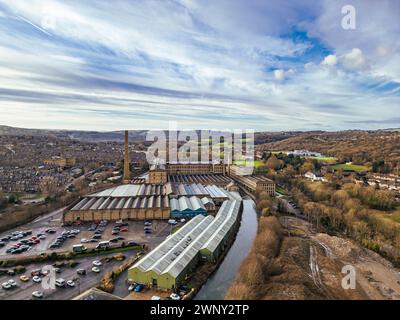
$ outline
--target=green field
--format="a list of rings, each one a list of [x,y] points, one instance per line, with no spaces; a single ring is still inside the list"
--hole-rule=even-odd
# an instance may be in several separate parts
[[[233,162],[235,165],[244,166],[254,166],[256,169],[262,166],[263,164],[264,163],[260,160],[250,161],[241,160],[237,160]]]
[[[371,169],[366,166],[349,164],[336,164],[338,165],[334,165],[331,167],[335,170],[337,170],[341,169],[345,171],[354,171],[359,172],[368,171]]]
[[[318,161],[329,162],[336,162],[338,159],[335,157],[306,157],[309,159],[313,159]]]

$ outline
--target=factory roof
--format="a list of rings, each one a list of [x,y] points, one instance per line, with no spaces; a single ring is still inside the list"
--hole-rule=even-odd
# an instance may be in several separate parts
[[[193,259],[196,254],[204,247],[210,247],[213,252],[218,245],[224,238],[227,233],[236,221],[240,206],[240,201],[225,201],[215,218],[210,220],[210,222],[195,239],[185,244],[188,244],[182,251],[177,250],[174,258],[170,261],[168,261],[169,257],[165,257],[167,261],[164,261],[165,263],[169,262],[168,267],[164,268],[164,273],[168,273],[174,277],[177,277]]]
[[[172,249],[186,236],[190,234],[193,229],[205,219],[205,217],[201,215],[197,215],[177,231],[173,234],[167,237],[162,243],[140,260],[134,265],[130,268],[138,268],[143,271],[148,271],[158,261],[163,257]]]
[[[194,196],[190,197],[186,197],[184,196],[177,199],[171,199],[170,202],[171,211],[206,211],[206,208],[205,208],[203,203],[199,198]]]
[[[88,197],[127,197],[142,196],[161,195],[165,195],[171,193],[171,186],[168,184],[126,184],[111,188],[98,192],[88,195]]]
[[[210,252],[214,252],[216,248],[217,248],[219,244],[225,237],[236,221],[239,213],[240,205],[240,201],[225,201],[223,205],[219,211],[218,214],[222,216],[223,221],[217,225],[218,227],[212,237],[209,237],[201,249],[206,249],[210,251]]]
[[[199,184],[197,183],[204,184],[217,184],[226,185],[233,181],[226,175],[221,174],[217,174],[211,173],[213,174],[185,174],[169,175],[169,181],[172,183],[182,183],[189,184],[194,183]]]
[[[182,273],[188,265],[199,252],[203,248],[209,248],[214,251],[218,245],[237,220],[240,206],[240,201],[225,201],[215,217],[198,215],[193,218],[174,234],[170,236],[156,248],[135,264],[132,268],[139,268],[142,272],[152,271],[158,274],[163,274],[167,273],[175,277]]]
[[[157,196],[137,197],[108,197],[104,196],[96,197],[86,197],[82,199],[71,209],[72,211],[85,210],[102,210],[127,209],[150,208],[169,208],[169,201],[168,196],[164,195],[165,196],[159,195]]]
[[[224,198],[228,199],[230,197],[228,192],[221,187],[214,185],[209,185],[204,187],[204,186],[200,184],[196,184],[171,184],[172,190],[172,195],[181,196],[192,196],[203,197],[205,196],[211,198]]]

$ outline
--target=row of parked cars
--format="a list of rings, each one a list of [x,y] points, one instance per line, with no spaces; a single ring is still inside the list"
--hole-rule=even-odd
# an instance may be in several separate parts
[[[80,231],[79,229],[74,229],[72,230],[65,230],[61,233],[60,237],[59,235],[51,245],[50,243],[49,249],[54,249],[61,248],[66,240],[70,238],[75,238],[78,233],[79,235]]]
[[[8,242],[21,240],[29,235],[32,235],[32,231],[16,231],[12,233],[1,238],[0,239],[0,248],[5,246]],[[10,253],[11,250],[10,249],[8,253]]]
[[[19,278],[21,282],[27,282],[31,280],[35,283],[41,283],[43,278],[48,275],[49,275],[50,271],[46,269],[33,269],[29,275],[25,274],[20,276]],[[76,282],[72,279],[68,280],[61,278],[56,278],[55,282],[55,286],[59,288],[68,287],[72,288],[76,286]],[[9,279],[8,281],[2,283],[1,287],[5,290],[10,290],[18,287],[18,283],[13,279]],[[92,272],[98,273],[101,271],[100,268],[102,266],[102,262],[98,260],[92,261],[92,269],[91,267]],[[31,296],[38,299],[43,297],[43,291],[34,291]],[[76,271],[77,275],[82,276],[86,275],[87,273],[86,269],[82,268],[78,268]],[[60,274],[62,269],[55,267],[53,269],[56,274]]]
[[[51,234],[57,231],[53,229],[48,229],[44,231],[46,232],[41,232],[35,235],[36,236],[32,236],[32,231],[16,231],[11,234],[4,237],[0,239],[0,247],[5,246],[6,242],[14,242],[19,241],[11,245],[7,248],[6,253],[9,254],[18,254],[23,252],[28,251],[34,246],[38,244],[43,240],[47,238],[46,233]],[[27,239],[23,239],[28,236],[31,236],[31,237]]]

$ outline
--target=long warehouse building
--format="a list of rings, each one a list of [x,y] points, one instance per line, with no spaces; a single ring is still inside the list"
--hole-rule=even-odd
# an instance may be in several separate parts
[[[201,215],[196,216],[175,233],[168,238],[129,269],[128,274],[129,279],[147,286],[160,289],[174,289],[184,282],[187,277],[196,267],[201,260],[206,261],[215,262],[222,253],[229,242],[239,223],[239,215],[241,208],[241,201],[235,200],[227,200],[222,205],[215,218],[211,216],[205,217]]]

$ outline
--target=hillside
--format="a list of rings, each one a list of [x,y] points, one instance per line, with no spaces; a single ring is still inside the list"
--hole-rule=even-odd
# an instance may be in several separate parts
[[[312,151],[317,151],[327,156],[334,156],[343,161],[352,161],[358,163],[364,163],[381,160],[394,163],[400,163],[400,132],[394,131],[342,131],[342,132],[300,133],[283,140],[256,145],[256,150],[262,151],[267,150],[289,150],[304,149]]]
[[[279,235],[274,232],[277,223],[275,217],[268,217],[264,228],[261,220],[261,228],[250,253],[242,265],[235,282],[229,290],[225,298],[229,300],[243,299],[270,300],[329,300],[333,299],[346,300],[400,300],[400,276],[392,264],[375,253],[356,244],[348,239],[329,235],[325,233],[316,233],[308,222],[290,217],[281,217],[282,229]],[[344,289],[341,282],[345,276],[342,272],[342,268],[349,265],[353,267],[356,273],[356,284],[355,289]]]

